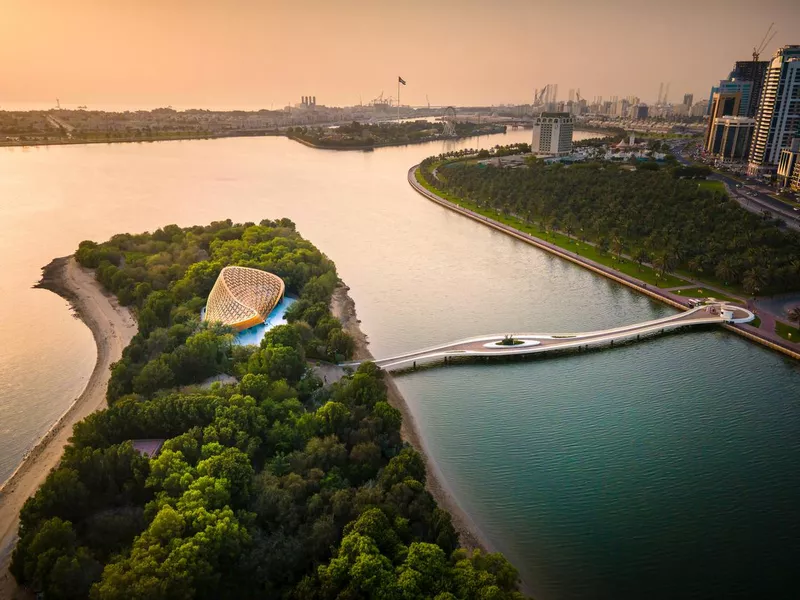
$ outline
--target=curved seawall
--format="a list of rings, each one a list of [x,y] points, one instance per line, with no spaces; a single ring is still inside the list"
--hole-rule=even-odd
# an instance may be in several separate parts
[[[490,227],[587,269],[679,310],[688,310],[689,306],[683,298],[664,290],[650,286],[641,281],[611,269],[575,253],[563,249],[546,241],[515,229],[507,225],[449,201],[425,188],[417,180],[417,173],[421,165],[417,164],[410,168],[407,175],[408,182],[421,195],[447,208]],[[723,324],[726,329],[775,351],[779,352],[796,360],[800,360],[800,353],[774,339],[769,339],[760,334],[759,329],[743,324]]]

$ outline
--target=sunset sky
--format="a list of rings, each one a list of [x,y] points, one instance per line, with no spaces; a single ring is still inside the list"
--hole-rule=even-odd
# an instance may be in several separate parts
[[[800,43],[800,0],[674,0],[656,3],[649,0],[495,0],[391,0],[300,0],[291,2],[264,0],[0,0],[0,108],[10,109],[30,105],[52,106],[59,97],[63,106],[150,108],[159,106],[229,108],[280,108],[306,95],[316,95],[318,104],[349,105],[368,101],[380,94],[395,96],[398,74],[408,81],[401,97],[403,104],[424,105],[428,94],[431,104],[490,104],[531,102],[533,90],[551,82],[559,85],[559,99],[565,99],[570,88],[580,88],[584,98],[637,95],[647,102],[655,101],[660,81],[671,83],[669,100],[679,101],[687,91],[706,98],[710,86],[729,72],[735,60],[747,60],[773,20],[779,32],[761,58],[769,57],[780,44]]]

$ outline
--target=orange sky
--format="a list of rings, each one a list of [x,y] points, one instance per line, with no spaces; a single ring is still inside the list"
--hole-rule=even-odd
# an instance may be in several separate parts
[[[660,81],[671,82],[670,100],[680,100],[686,91],[705,98],[712,83],[728,74],[735,60],[746,60],[773,20],[779,30],[766,55],[780,45],[800,42],[800,0],[669,0],[661,3],[650,0],[438,0],[292,0],[0,0],[0,108],[12,108],[25,103],[53,104],[58,97],[64,106],[176,107],[277,108],[299,101],[300,95],[316,95],[318,104],[343,105],[369,101],[381,92],[395,96],[397,74],[409,81],[400,98],[404,104],[424,105],[428,94],[431,104],[493,104],[531,101],[533,90],[549,82],[559,84],[559,97],[564,100],[570,88],[580,88],[584,97],[638,95],[645,101],[654,102]]]

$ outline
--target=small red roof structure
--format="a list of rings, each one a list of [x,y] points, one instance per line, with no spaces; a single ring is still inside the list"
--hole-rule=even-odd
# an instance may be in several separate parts
[[[160,451],[166,439],[139,439],[137,440],[132,440],[133,449],[140,453],[146,458],[154,458]]]

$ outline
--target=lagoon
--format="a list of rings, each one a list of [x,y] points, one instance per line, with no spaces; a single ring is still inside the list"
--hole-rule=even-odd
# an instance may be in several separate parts
[[[396,378],[448,486],[494,547],[506,552],[538,599],[781,597],[780,589],[792,583],[800,538],[800,371],[797,364],[723,331],[709,330],[670,335],[611,351],[510,364],[469,365],[417,372]],[[385,356],[469,336],[502,331],[580,331],[606,328],[670,315],[670,308],[430,203],[406,183],[407,168],[429,155],[456,149],[529,141],[530,131],[520,130],[482,138],[378,149],[369,153],[314,150],[282,138],[247,138],[154,143],[0,149],[0,480],[11,473],[25,452],[79,393],[95,362],[92,336],[55,294],[30,288],[51,258],[72,253],[82,239],[103,240],[118,232],[150,230],[168,223],[188,225],[229,218],[239,222],[289,216],[302,234],[333,259],[353,298],[374,355]]]

